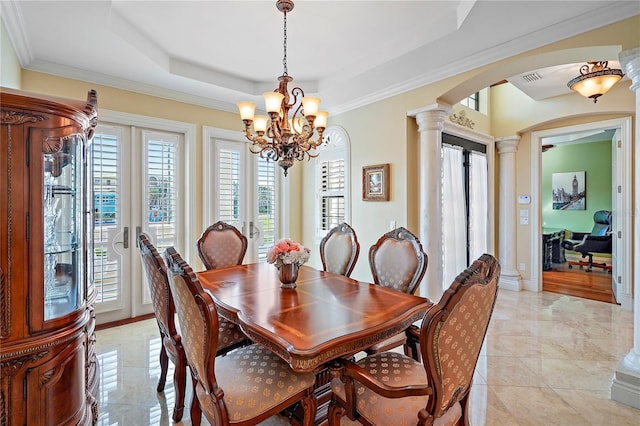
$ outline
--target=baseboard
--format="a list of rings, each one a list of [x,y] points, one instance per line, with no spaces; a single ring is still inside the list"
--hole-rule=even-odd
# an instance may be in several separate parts
[[[611,399],[618,402],[628,405],[637,409],[640,409],[640,374],[637,373],[628,369],[620,362],[617,367],[612,381],[611,392]]]

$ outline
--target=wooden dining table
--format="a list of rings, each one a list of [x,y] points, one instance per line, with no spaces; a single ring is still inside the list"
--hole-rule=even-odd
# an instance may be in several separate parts
[[[297,372],[318,371],[330,361],[338,358],[351,356],[404,330],[423,317],[431,302],[424,298],[406,294],[377,285],[318,270],[308,266],[300,266],[295,289],[281,289],[277,271],[274,265],[261,263],[236,266],[199,272],[198,277],[204,289],[212,295],[219,315],[239,325],[251,340],[267,348],[282,358]]]

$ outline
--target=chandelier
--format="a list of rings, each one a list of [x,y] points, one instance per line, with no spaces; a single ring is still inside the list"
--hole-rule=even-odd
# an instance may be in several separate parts
[[[599,61],[595,62],[589,62],[580,68],[581,75],[571,80],[567,84],[568,87],[586,97],[593,99],[595,104],[598,98],[604,94],[624,76],[623,72],[619,69],[612,69],[608,67],[608,61]],[[588,64],[592,65],[590,69]]]
[[[319,111],[320,99],[316,97],[305,96],[303,90],[298,87],[293,88],[290,95],[286,86],[294,79],[287,72],[287,13],[293,10],[295,3],[291,0],[276,0],[276,7],[284,16],[284,54],[283,58],[284,72],[278,79],[279,83],[278,88],[272,92],[267,92],[263,94],[266,109],[268,116],[255,115],[255,102],[241,102],[237,103],[241,118],[245,126],[245,135],[253,144],[249,147],[251,152],[269,160],[278,161],[279,166],[283,168],[285,177],[295,160],[301,161],[305,158],[310,159],[318,156],[310,151],[322,144],[322,135],[327,125],[328,111]],[[318,136],[316,140],[312,140],[316,129]],[[255,134],[250,132],[252,123]],[[293,111],[290,118],[289,111]]]

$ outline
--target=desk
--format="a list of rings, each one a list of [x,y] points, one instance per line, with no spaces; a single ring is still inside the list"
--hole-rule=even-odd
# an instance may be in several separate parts
[[[427,299],[402,293],[379,286],[361,282],[342,276],[302,266],[299,271],[296,289],[281,289],[275,267],[270,264],[249,264],[200,272],[198,277],[203,286],[213,297],[219,315],[238,324],[250,339],[274,352],[288,363],[297,371],[316,371],[330,360],[354,354],[402,331],[423,317],[430,303]]]
[[[542,237],[543,271],[547,271],[552,269],[552,263],[563,263],[566,261],[563,247],[562,246],[562,242],[564,239],[564,229],[542,228]]]

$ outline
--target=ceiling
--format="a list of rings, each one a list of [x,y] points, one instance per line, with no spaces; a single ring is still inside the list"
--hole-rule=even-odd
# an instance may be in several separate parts
[[[29,1],[1,0],[0,12],[22,68],[235,112],[235,102],[252,99],[261,106],[261,93],[277,88],[277,77],[283,73],[283,15],[275,8],[275,0],[261,1]],[[402,92],[639,14],[640,1],[346,1],[298,0],[293,11],[287,15],[287,61],[289,73],[306,93],[319,95],[323,101],[322,107],[335,114]],[[531,81],[520,76],[503,76],[535,100],[570,93],[565,83],[577,75],[580,63],[527,71],[540,77]],[[611,61],[618,58],[592,58]]]

